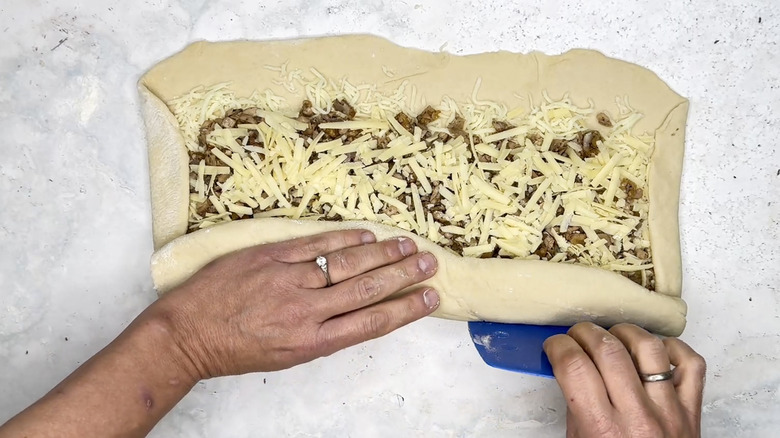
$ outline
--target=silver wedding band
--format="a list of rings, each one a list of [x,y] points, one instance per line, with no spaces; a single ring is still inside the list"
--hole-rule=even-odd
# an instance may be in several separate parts
[[[646,382],[658,382],[665,381],[669,380],[673,378],[673,371],[670,370],[666,372],[654,374],[639,374],[641,381]]]
[[[327,258],[323,256],[319,256],[314,260],[320,269],[321,269],[325,276],[326,282],[326,287],[330,287],[332,284],[330,274],[329,276],[328,263]]]

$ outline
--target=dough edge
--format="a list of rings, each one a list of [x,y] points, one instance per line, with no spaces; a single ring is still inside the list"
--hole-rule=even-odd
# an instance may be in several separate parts
[[[188,153],[174,116],[163,102],[143,85],[139,85],[144,125],[147,133],[148,156],[151,184],[151,203],[153,222],[153,241],[155,250],[187,232],[189,201],[189,184]]]
[[[677,210],[688,104],[653,73],[641,67],[609,58],[595,51],[575,50],[556,56],[502,52],[460,56],[403,48],[377,37],[363,35],[263,42],[196,43],[151,69],[140,82],[150,153],[155,249],[151,265],[155,286],[161,293],[175,287],[207,263],[225,253],[248,246],[330,230],[359,226],[377,231],[379,239],[406,234],[437,255],[441,269],[430,284],[440,291],[443,303],[435,315],[455,319],[548,324],[570,324],[587,318],[606,326],[619,322],[634,322],[660,334],[677,335],[684,329],[686,308],[681,298],[681,269]],[[479,98],[506,101],[509,107],[523,103],[515,97],[506,99],[507,89],[521,89],[537,100],[545,89],[554,99],[569,91],[577,105],[588,104],[577,96],[590,95],[599,108],[608,107],[620,90],[633,90],[630,102],[646,115],[637,128],[655,133],[658,143],[651,162],[649,180],[651,245],[656,269],[657,293],[650,292],[619,275],[600,269],[533,261],[462,259],[412,234],[377,224],[354,222],[312,222],[283,219],[247,219],[182,236],[186,232],[188,185],[182,190],[168,175],[188,172],[186,153],[178,127],[164,102],[197,86],[231,80],[238,95],[266,88],[273,72],[257,70],[261,65],[278,65],[289,59],[292,68],[313,60],[324,74],[335,77],[347,76],[354,82],[369,82],[370,78],[385,88],[396,88],[399,79],[389,79],[377,65],[384,65],[399,72],[395,75],[413,82],[422,94],[430,89],[431,103],[445,94],[459,101],[470,97],[476,74],[484,78]],[[323,71],[329,56],[344,49],[379,57],[377,64],[351,62],[342,73]],[[449,71],[459,71],[455,86],[440,79]],[[517,282],[524,282],[523,292],[515,289]],[[488,299],[483,290],[493,290]],[[230,65],[232,70],[224,71],[224,65]]]

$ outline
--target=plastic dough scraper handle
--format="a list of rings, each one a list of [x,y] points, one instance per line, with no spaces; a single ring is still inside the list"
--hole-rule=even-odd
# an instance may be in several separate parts
[[[549,378],[553,378],[552,366],[542,348],[544,341],[551,336],[558,334],[566,333],[570,327],[566,326],[547,326],[516,324],[508,324],[485,322],[469,322],[468,325],[471,338],[478,352],[486,364],[496,368]]]

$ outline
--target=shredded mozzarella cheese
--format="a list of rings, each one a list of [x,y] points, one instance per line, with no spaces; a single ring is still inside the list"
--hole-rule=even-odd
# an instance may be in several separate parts
[[[310,125],[298,120],[294,108],[270,91],[256,92],[247,98],[237,97],[228,84],[200,87],[169,102],[190,153],[207,152],[199,141],[200,129],[207,121],[223,119],[230,110],[256,108],[263,121],[257,125],[217,126],[205,137],[211,152],[221,163],[209,166],[201,161],[192,164],[191,229],[198,229],[244,217],[336,218],[375,221],[415,232],[449,248],[459,239],[467,241],[461,252],[467,256],[497,255],[538,260],[541,246],[554,244],[561,250],[548,260],[574,262],[622,272],[641,271],[645,283],[650,264],[647,219],[647,168],[654,146],[652,137],[633,135],[630,129],[642,117],[622,102],[621,118],[609,129],[602,127],[598,155],[583,159],[577,135],[589,128],[588,119],[595,109],[575,107],[566,96],[558,102],[547,97],[529,112],[478,99],[479,79],[468,103],[444,98],[436,108],[440,116],[427,126],[427,132],[406,129],[394,116],[402,111],[411,115],[410,102],[418,98],[406,81],[391,93],[380,93],[375,86],[328,80],[313,68],[310,75],[282,67],[265,67],[280,72],[279,84],[311,101],[313,114],[328,114],[337,98],[346,101],[357,113],[352,120],[321,123],[319,129],[362,131],[357,138],[347,143],[343,137],[323,142],[322,132],[313,139],[300,133]],[[458,116],[463,118],[466,136],[435,137],[438,133],[450,133],[448,126]],[[640,199],[632,199],[623,189],[625,180],[644,191]],[[568,146],[566,153],[554,153],[552,147],[558,139]],[[263,147],[248,145],[249,132],[255,132]],[[569,233],[577,226],[582,232],[576,244]],[[646,257],[621,256],[623,251],[642,252]],[[495,129],[495,120],[509,124],[509,129]],[[213,206],[213,211],[201,211],[205,202]],[[387,139],[384,148],[377,145],[380,138]]]

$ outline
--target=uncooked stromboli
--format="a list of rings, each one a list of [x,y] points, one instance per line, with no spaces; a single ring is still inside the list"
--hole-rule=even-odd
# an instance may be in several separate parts
[[[401,47],[372,35],[269,41],[198,42],[154,66],[138,83],[148,142],[154,251],[151,264],[155,288],[161,293],[171,291],[218,257],[246,248],[341,230],[366,229],[382,240],[404,236],[439,260],[437,274],[419,286],[437,289],[441,302],[433,316],[459,320],[570,326],[585,319],[607,327],[627,321],[666,336],[678,336],[685,327],[686,303],[681,299],[682,283],[678,213],[688,102],[648,69],[589,50],[575,50],[559,55],[496,52],[463,56]]]
[[[647,222],[648,210],[647,173],[654,137],[633,134],[630,129],[641,117],[624,102],[621,113],[613,117],[598,109],[576,107],[566,98],[557,102],[547,98],[529,112],[477,99],[478,81],[470,103],[458,103],[446,98],[412,115],[405,100],[416,92],[402,84],[392,95],[377,94],[371,87],[327,80],[312,69],[312,78],[279,67],[280,83],[289,88],[300,87],[303,100],[295,112],[282,110],[282,101],[268,92],[238,100],[226,84],[197,88],[169,104],[183,132],[190,159],[190,231],[244,218],[278,217],[318,220],[369,220],[411,231],[463,256],[532,259],[596,266],[621,273],[646,288],[655,289]]]

